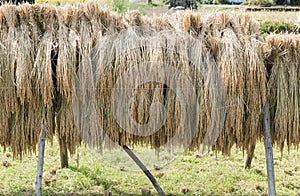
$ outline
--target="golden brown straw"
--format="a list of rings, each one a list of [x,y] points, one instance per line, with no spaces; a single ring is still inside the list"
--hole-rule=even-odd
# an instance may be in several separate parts
[[[145,66],[150,63],[150,75],[152,69],[156,69],[156,64],[160,64],[164,66],[169,65],[178,69],[192,80],[194,87],[197,91],[198,98],[203,102],[207,103],[212,101],[208,101],[204,90],[212,90],[207,86],[214,84],[207,82],[210,73],[206,70],[216,65],[211,64],[209,57],[207,56],[202,42],[193,43],[193,38],[186,34],[178,33],[171,31],[161,31],[157,32],[155,28],[137,28],[128,29],[120,33],[107,38],[100,41],[96,47],[93,61],[100,70],[96,94],[98,105],[106,107],[99,107],[99,115],[101,124],[105,132],[112,140],[120,145],[146,144],[156,148],[166,144],[173,146],[179,146],[187,142],[191,135],[185,135],[183,130],[178,129],[181,121],[185,121],[179,116],[182,111],[178,98],[171,87],[162,83],[155,82],[140,84],[133,80],[132,82],[137,84],[137,88],[134,92],[133,101],[130,107],[130,116],[137,122],[141,124],[146,124],[151,121],[151,117],[149,113],[150,106],[156,102],[160,102],[165,106],[166,116],[166,121],[163,127],[154,134],[145,137],[132,134],[120,127],[116,121],[110,109],[115,104],[112,98],[112,92],[116,82],[126,71],[133,67]],[[196,65],[191,64],[191,58],[188,51],[197,48],[199,53],[197,55],[200,59],[200,63]],[[180,141],[176,144],[171,142],[171,138],[176,134],[182,135]],[[157,130],[160,119],[156,119],[157,124],[151,124],[151,130]],[[202,113],[210,116],[209,111],[205,111],[205,103],[201,109]],[[190,88],[190,86],[181,87],[180,84],[175,82],[169,85],[180,85],[175,88]],[[200,143],[193,142],[191,148],[198,148]],[[133,85],[124,83],[123,87],[129,87]],[[175,77],[177,76],[167,75],[165,77]],[[121,92],[120,97],[127,92]],[[206,132],[208,128],[206,126],[203,132]],[[138,75],[143,75],[143,73],[134,73]],[[202,143],[203,138],[199,138]],[[132,89],[123,89],[128,91]],[[129,124],[128,126],[134,126]]]
[[[261,120],[262,107],[266,99],[267,91],[266,86],[267,80],[262,39],[259,35],[259,23],[245,14],[227,13],[215,13],[205,17],[193,12],[182,12],[167,16],[147,18],[136,11],[129,12],[124,16],[100,8],[96,2],[69,7],[56,7],[48,5],[32,5],[24,4],[19,6],[5,5],[0,8],[0,146],[11,147],[15,156],[22,157],[23,153],[35,151],[39,137],[42,121],[47,125],[47,134],[50,141],[55,131],[59,140],[64,142],[63,148],[67,148],[72,154],[82,141],[92,147],[103,148],[111,148],[113,143],[121,145],[149,145],[154,148],[189,145],[190,149],[198,149],[202,143],[207,146],[214,144],[214,149],[229,154],[233,145],[248,151],[262,137]],[[299,35],[273,35],[266,38],[266,51],[276,48],[274,61],[271,67],[268,96],[271,105],[272,131],[275,141],[282,149],[286,141],[288,146],[299,145],[299,114],[298,110],[299,52]],[[117,120],[116,115],[120,111],[132,120],[122,122],[132,128],[149,124],[151,130],[158,130],[154,134],[143,136],[149,130],[145,129],[138,135],[124,129]],[[197,117],[183,111],[182,100],[196,101],[186,95],[192,85],[199,105],[199,112]],[[193,129],[189,124],[183,130],[181,123],[191,119],[199,122],[194,133],[184,131]],[[169,85],[159,81],[142,83],[137,79],[152,74],[154,79],[163,78]],[[165,119],[163,126],[159,126],[163,120],[163,116],[150,116],[156,112],[160,113],[156,107],[158,102],[164,106]],[[131,103],[122,103],[120,98],[130,91]],[[168,72],[161,76],[170,66],[182,73]],[[184,86],[182,76],[186,76],[190,82],[191,86]],[[128,81],[123,78],[124,74],[137,75]],[[140,66],[149,66],[147,71],[140,69],[134,70]],[[181,97],[175,93],[181,91]],[[177,140],[171,140],[178,134]],[[116,87],[124,87],[123,91]],[[124,106],[118,109],[114,107]]]
[[[2,117],[1,143],[4,147],[11,146],[14,156],[18,156],[22,158],[23,153],[35,151],[36,145],[38,141],[42,121],[45,122],[48,128],[48,138],[52,138],[54,130],[54,122],[52,106],[53,94],[54,88],[52,74],[51,52],[53,48],[54,31],[55,10],[48,6],[31,6],[27,5],[17,6],[6,5],[0,8],[1,16],[1,60],[1,73],[3,80],[1,87],[1,113]],[[45,16],[48,21],[47,25],[40,20],[45,20]]]
[[[300,50],[300,39],[299,35],[287,34],[281,35],[270,35],[266,37],[266,47],[269,54],[273,48],[272,66],[270,73],[268,85],[268,97],[270,101],[271,119],[271,127],[273,140],[280,148],[282,152],[285,144],[289,147],[293,145],[298,146],[300,142],[299,119],[299,72],[300,58],[299,54]]]
[[[226,116],[224,128],[215,147],[217,150],[221,150],[224,154],[229,154],[231,147],[235,144],[245,150],[249,150],[261,136],[260,119],[263,105],[266,99],[266,74],[263,62],[262,47],[259,36],[259,24],[246,15],[240,14],[229,14],[225,13],[215,13],[208,16],[203,20],[203,24],[202,31],[208,42],[208,47],[212,53],[220,70],[220,73],[223,79],[226,91]],[[197,32],[201,26],[199,21],[198,28],[194,27],[188,31]]]

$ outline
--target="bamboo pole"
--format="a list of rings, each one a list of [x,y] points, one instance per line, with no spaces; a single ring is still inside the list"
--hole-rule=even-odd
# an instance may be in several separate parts
[[[160,196],[165,196],[165,193],[164,192],[157,182],[153,176],[150,172],[145,166],[131,150],[125,145],[124,144],[123,148],[125,151],[135,162],[145,174],[151,182],[155,188],[159,195]]]
[[[45,143],[46,133],[46,129],[44,123],[44,121],[42,121],[42,127],[40,141],[39,145],[38,160],[37,173],[36,180],[36,184],[35,195],[40,196],[42,195],[42,179],[43,171],[44,157]]]
[[[268,180],[268,192],[269,196],[274,196],[276,195],[275,182],[274,167],[273,158],[272,141],[270,131],[270,119],[269,104],[267,100],[266,102],[263,109],[263,117],[264,137],[265,151],[266,157],[266,161]]]

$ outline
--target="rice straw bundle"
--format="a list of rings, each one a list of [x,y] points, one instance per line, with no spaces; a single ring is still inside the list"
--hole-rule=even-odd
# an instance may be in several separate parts
[[[244,137],[244,146],[249,153],[252,145],[253,147],[256,143],[256,140],[261,138],[263,134],[262,131],[262,108],[266,101],[267,89],[266,83],[267,83],[266,71],[265,66],[263,62],[264,57],[263,54],[263,43],[256,39],[251,36],[245,38],[244,45],[243,44],[244,52],[245,76],[245,99],[246,111],[244,119],[244,130],[246,131]]]
[[[17,35],[18,37],[16,26],[18,25],[17,16],[16,11],[17,13],[17,7],[13,6],[5,6],[1,11],[2,22],[1,27],[1,43],[2,41],[1,48],[1,76],[3,84],[2,89],[1,87],[2,92],[0,96],[1,96],[1,103],[3,106],[4,111],[8,114],[11,113],[15,113],[18,109],[17,99],[14,82],[14,74],[16,58],[16,53],[18,45],[17,40]]]
[[[149,18],[143,17],[142,16],[138,10],[132,10],[134,11],[130,11],[126,12],[125,17],[125,21],[131,26],[143,26],[147,24],[148,22],[148,25],[150,21],[146,19],[150,19]]]
[[[60,147],[62,152],[66,152],[68,148],[71,154],[73,154],[80,143],[80,137],[75,125],[74,120],[72,108],[72,104],[73,88],[75,81],[76,71],[78,68],[78,23],[78,12],[75,8],[71,7],[67,7],[65,8],[57,8],[58,28],[58,32],[57,43],[58,47],[57,56],[57,64],[55,68],[56,78],[56,83],[57,89],[55,100],[56,104],[55,104],[57,131],[58,138],[60,142]]]
[[[245,13],[240,13],[238,14],[233,14],[233,17],[236,17],[238,21],[239,26],[240,24],[241,32],[242,34],[247,35],[252,37],[256,37],[257,39],[261,39],[259,38],[260,32],[260,26],[259,22],[254,19],[251,18],[250,15],[244,14]]]
[[[10,119],[12,114],[16,113],[18,109],[18,105],[16,93],[14,83],[14,78],[12,77],[15,67],[15,54],[17,46],[16,31],[17,20],[15,15],[16,7],[11,7],[5,6],[6,10],[2,9],[0,10],[1,22],[1,27],[0,32],[1,39],[0,52],[1,56],[0,61],[0,74],[1,78],[0,87],[1,92],[0,92],[1,122],[1,130],[0,139],[1,145],[5,147],[10,146],[11,140],[10,123]]]
[[[244,100],[243,102],[244,94],[244,69],[240,67],[243,66],[243,56],[239,55],[242,53],[242,47],[234,33],[229,29],[223,30],[223,37],[219,40],[217,40],[221,42],[216,44],[219,49],[216,55],[216,61],[218,65],[220,70],[221,76],[224,80],[224,82],[226,93],[226,115],[224,127],[224,131],[220,136],[218,146],[219,144],[221,149],[225,154],[229,153],[232,146],[237,142],[238,144],[242,143],[243,120],[244,112]],[[224,144],[226,140],[226,145]]]
[[[170,146],[177,146],[186,145],[190,143],[189,139],[194,138],[191,132],[185,133],[184,131],[191,130],[195,130],[190,127],[183,127],[188,130],[180,129],[181,123],[188,119],[193,119],[192,114],[183,115],[185,109],[180,100],[188,101],[189,97],[178,97],[175,93],[176,89],[180,89],[183,91],[189,91],[191,87],[183,85],[179,80],[179,75],[172,75],[170,72],[164,73],[164,68],[169,66],[177,69],[191,80],[197,94],[197,98],[203,102],[212,102],[208,98],[207,91],[214,91],[214,84],[208,81],[210,77],[216,76],[217,69],[211,69],[215,66],[206,54],[203,43],[199,41],[193,42],[190,36],[174,31],[156,31],[156,28],[130,28],[111,37],[106,37],[97,43],[95,49],[92,61],[97,68],[96,75],[99,80],[97,84],[96,93],[96,101],[100,123],[104,130],[100,130],[100,132],[93,132],[87,142],[93,141],[93,134],[101,135],[101,131],[105,131],[111,140],[121,145],[135,145],[139,144],[150,145],[156,149],[166,144]],[[156,114],[161,114],[155,103],[158,102],[164,105],[165,111],[165,124],[162,116]],[[126,99],[127,95],[132,98],[131,104],[123,100],[116,99],[114,91],[118,91],[117,96]],[[142,78],[147,75],[153,77],[151,82],[145,83],[140,82]],[[210,111],[204,111],[206,103],[200,109],[205,116],[210,116]],[[193,47],[198,49],[199,54],[193,53],[192,58],[189,52]],[[157,75],[157,68],[158,64],[162,66],[161,74],[166,74],[161,76]],[[201,144],[194,141],[189,148],[197,148]],[[170,141],[176,134],[180,135],[179,139],[175,141]],[[218,122],[212,121],[206,125],[216,126]],[[197,65],[191,64],[191,59],[199,61]],[[170,83],[166,84],[158,80],[163,78]],[[193,133],[202,141],[204,137],[200,138],[198,133]],[[119,113],[125,118],[118,119]],[[204,127],[203,132],[206,132],[208,128]],[[217,95],[217,90],[211,94]],[[132,130],[139,130],[133,134]],[[157,131],[153,134],[148,134],[153,131]],[[150,66],[145,70],[142,68]],[[122,76],[128,74],[128,77]],[[137,70],[133,68],[141,68]]]
[[[243,149],[249,150],[261,136],[260,119],[262,108],[266,98],[266,75],[263,61],[262,48],[262,44],[259,39],[259,26],[257,22],[251,19],[246,15],[222,13],[214,13],[203,20],[203,32],[208,42],[207,46],[211,51],[217,63],[224,82],[226,93],[226,116],[224,128],[215,147],[217,150],[221,150],[224,154],[229,154],[231,147],[235,144]]]
[[[54,131],[52,106],[53,90],[51,55],[52,48],[53,28],[53,10],[45,7],[37,7],[26,5],[16,6],[6,5],[0,8],[1,22],[1,66],[1,77],[4,79],[1,84],[1,113],[2,117],[1,124],[1,145],[6,146],[11,146],[14,156],[22,157],[24,153],[35,151],[36,145],[39,139],[39,134],[43,118],[47,124],[49,130],[47,136],[51,139]],[[42,13],[49,19],[50,18],[47,28],[40,22]]]
[[[33,87],[31,83],[31,71],[34,66],[33,62],[35,57],[34,44],[30,36],[31,30],[29,18],[28,7],[24,6],[19,7],[19,11],[20,23],[19,30],[16,31],[17,35],[17,40],[16,57],[17,57],[16,62],[16,79],[17,95],[19,98],[22,105],[25,102],[31,102],[32,97],[32,93]],[[23,65],[26,64],[26,66]]]
[[[299,86],[300,68],[299,70],[300,60],[299,54],[300,50],[300,35],[284,34],[282,35],[270,35],[266,37],[266,46],[269,52],[273,47],[275,52],[274,56],[268,84],[268,97],[270,101],[271,119],[271,128],[273,140],[280,148],[282,152],[284,147],[285,141],[289,149],[290,145],[298,146],[300,142],[299,119]]]
[[[166,29],[170,30],[175,29],[175,27],[172,23],[172,19],[174,23],[174,19],[172,18],[172,14],[171,16],[169,15],[162,15],[158,17],[154,17],[148,20],[150,20],[150,26],[155,28],[157,31],[166,30]],[[146,20],[145,18],[144,20]]]
[[[3,17],[1,27],[2,42],[1,61],[1,76],[3,73],[3,81],[1,91],[1,108],[3,108],[1,113],[3,119],[1,124],[2,128],[1,132],[4,134],[4,140],[0,143],[5,146],[12,146],[14,156],[20,156],[21,159],[23,151],[35,149],[35,145],[31,145],[35,142],[35,136],[26,129],[26,125],[28,117],[28,105],[24,107],[25,97],[30,99],[31,94],[26,85],[30,86],[29,71],[23,66],[26,61],[29,65],[32,65],[32,48],[30,48],[31,44],[28,35],[24,35],[22,31],[28,34],[28,28],[26,28],[25,24],[20,26],[21,23],[24,22],[24,13],[15,6],[5,6],[1,14]],[[22,106],[18,100],[19,95],[22,104]],[[17,88],[14,82],[16,81]],[[23,48],[25,52],[21,51]],[[15,73],[16,75],[16,80],[15,79]]]
[[[104,135],[98,121],[97,112],[95,109],[94,97],[97,81],[98,79],[95,74],[97,67],[92,62],[91,55],[91,51],[95,44],[100,41],[103,37],[126,28],[124,20],[120,16],[116,15],[108,10],[100,10],[98,5],[96,3],[84,5],[78,10],[84,14],[81,14],[80,23],[78,31],[80,36],[78,44],[79,54],[79,65],[77,75],[77,83],[76,87],[78,102],[85,104],[81,108],[81,115],[75,118],[80,122],[80,131],[82,140],[86,141],[90,139],[87,138],[94,137],[87,143],[93,147],[97,147],[100,151],[102,147],[102,142]]]
[[[200,16],[200,14],[198,14],[191,12],[185,12],[181,15],[180,16],[180,29],[185,32],[187,32],[192,35],[194,36],[198,36],[201,32],[202,34],[202,28],[203,24],[202,20]]]
[[[146,16],[142,16],[140,12],[137,10],[133,10],[131,11],[127,11],[125,15],[124,20],[126,22],[126,26],[135,27],[135,26],[144,27],[149,27],[153,28],[157,31],[159,31],[169,29],[169,30],[174,29],[174,27],[171,21],[171,19],[174,23],[174,20],[177,21],[177,19],[174,19],[173,16],[167,15],[154,16],[150,17]]]
[[[44,120],[48,127],[48,135],[51,140],[56,125],[58,138],[65,141],[63,148],[68,148],[72,154],[82,140],[92,147],[112,147],[112,141],[121,145],[149,145],[157,149],[167,144],[171,147],[190,144],[190,149],[199,148],[200,144],[209,145],[214,143],[219,130],[223,129],[213,149],[229,154],[233,144],[248,151],[262,135],[260,119],[267,92],[266,88],[267,76],[263,60],[262,40],[259,36],[259,24],[248,16],[243,14],[215,13],[203,18],[198,13],[186,12],[167,16],[148,18],[135,11],[129,12],[123,17],[106,10],[102,10],[95,2],[71,7],[55,7],[47,5],[26,5],[17,6],[5,5],[0,8],[0,146],[11,146],[15,155],[22,157],[23,152],[34,152],[40,131],[40,123]],[[299,145],[298,79],[299,49],[299,36],[291,35],[267,36],[267,50],[276,47],[275,59],[270,76],[268,95],[271,103],[272,131],[275,142],[283,149],[284,141],[289,145]],[[199,116],[187,113],[186,105],[190,110],[196,105],[182,104],[187,99],[189,103],[198,102],[200,111]],[[198,121],[195,129],[187,123],[182,130],[182,122],[191,122]],[[194,90],[197,98],[188,97],[191,85]],[[152,77],[152,81],[141,82],[148,77]],[[148,135],[152,130],[157,132]],[[190,83],[184,83],[186,78]],[[289,61],[289,66],[284,65]]]
[[[43,22],[39,25],[45,25],[40,27],[41,35],[39,44],[37,48],[35,59],[34,66],[32,73],[35,88],[36,98],[41,96],[44,104],[51,106],[54,96],[54,85],[52,73],[51,56],[51,52],[53,48],[54,39],[55,33],[54,25],[55,19],[55,10],[47,7],[43,8],[39,11],[43,16],[47,18],[47,24],[45,23],[46,21],[40,16],[37,18]],[[40,23],[39,21],[35,22]],[[40,24],[35,24],[38,25]]]
[[[34,132],[36,138],[35,143],[38,143],[41,127],[41,122],[44,121],[47,129],[47,137],[51,142],[55,131],[54,121],[55,115],[54,106],[53,108],[54,103],[56,83],[55,77],[53,71],[54,62],[52,57],[57,49],[56,41],[57,25],[57,16],[55,8],[53,6],[39,5],[35,5],[31,6],[27,4],[19,6],[25,13],[29,13],[29,23],[31,39],[33,46],[34,55],[33,68],[29,67],[31,76],[32,99],[28,101],[29,107],[29,113],[33,112],[35,115],[36,123],[32,125],[29,129]]]
[[[57,8],[58,13],[57,14],[59,27],[58,28],[58,36],[57,40],[58,44],[57,65],[56,67],[57,89],[59,93],[60,93],[67,99],[69,103],[72,101],[72,86],[75,80],[76,68],[78,66],[77,59],[77,49],[78,35],[76,27],[77,26],[78,14],[72,6],[67,8]]]
[[[93,36],[100,36],[99,38],[104,35],[108,35],[114,32],[116,32],[120,31],[126,27],[124,20],[125,19],[118,14],[110,11],[111,10],[105,9],[101,9],[97,2],[89,2],[91,3],[83,4],[79,4],[79,6],[77,10],[81,16],[82,17],[86,19],[90,24],[92,29]],[[94,37],[97,38],[99,37]],[[97,40],[92,40],[95,41]]]
[[[58,130],[57,131],[59,138],[66,141],[66,145],[61,147],[68,148],[72,154],[78,145],[80,145],[80,140],[90,136],[90,129],[97,129],[98,127],[94,109],[90,114],[91,105],[87,104],[81,107],[77,104],[91,100],[93,92],[93,86],[94,80],[92,76],[94,68],[92,67],[90,53],[97,40],[108,34],[119,30],[126,27],[121,17],[112,13],[108,10],[101,10],[96,2],[87,4],[79,4],[78,8],[69,7],[63,8],[57,8],[58,18],[58,44],[57,65],[56,69],[57,77],[57,86],[58,92],[56,101],[57,121]],[[90,145],[94,147],[101,146],[99,142],[103,139],[101,135],[97,135],[94,140]]]

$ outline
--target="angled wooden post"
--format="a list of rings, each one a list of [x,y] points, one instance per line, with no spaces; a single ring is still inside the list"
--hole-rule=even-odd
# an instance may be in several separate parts
[[[39,146],[38,151],[38,164],[37,168],[36,183],[35,195],[40,196],[42,195],[42,181],[43,171],[44,157],[45,143],[46,133],[46,129],[44,123],[44,119],[42,122],[41,130],[41,134]]]
[[[265,149],[266,159],[266,163],[268,179],[268,192],[269,196],[274,196],[276,195],[275,182],[274,168],[273,157],[272,142],[270,130],[270,117],[269,104],[267,100],[266,102],[263,109],[263,118],[264,138]]]
[[[153,176],[150,172],[145,166],[131,150],[125,145],[124,144],[123,148],[125,151],[135,162],[145,174],[151,182],[155,188],[158,193],[159,196],[165,196],[165,193],[164,192],[157,182]]]

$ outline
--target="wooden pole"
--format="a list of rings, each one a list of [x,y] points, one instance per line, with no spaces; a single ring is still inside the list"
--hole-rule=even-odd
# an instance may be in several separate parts
[[[247,155],[244,166],[245,169],[250,169],[251,167],[252,162],[254,155],[255,148],[255,144],[253,145],[251,145],[249,149],[247,151]]]
[[[145,174],[151,182],[155,188],[159,195],[160,196],[165,196],[165,193],[164,192],[157,182],[153,176],[150,172],[145,166],[131,150],[125,145],[124,144],[123,148],[125,151],[135,162]]]
[[[265,151],[266,157],[266,161],[268,180],[268,192],[269,196],[274,196],[276,195],[275,182],[274,168],[273,157],[272,142],[270,130],[270,117],[269,104],[267,100],[266,102],[263,109],[263,117],[264,137]]]
[[[63,136],[59,138],[60,154],[61,168],[67,168],[68,166],[68,152],[66,144],[66,140],[65,136]]]
[[[35,193],[37,196],[41,196],[42,194],[42,179],[43,171],[44,157],[45,143],[46,133],[46,129],[44,125],[44,123],[42,120],[42,125],[41,136],[38,151],[38,164],[37,168],[36,185]]]

